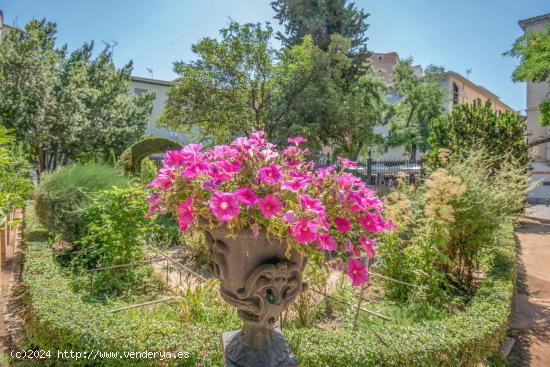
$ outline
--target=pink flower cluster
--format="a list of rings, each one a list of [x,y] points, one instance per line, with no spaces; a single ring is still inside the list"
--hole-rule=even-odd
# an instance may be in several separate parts
[[[307,159],[308,151],[300,146],[306,141],[303,137],[289,138],[290,145],[281,151],[264,139],[264,132],[257,132],[248,137],[240,137],[229,145],[221,145],[205,151],[201,144],[191,144],[179,150],[167,152],[157,176],[148,186],[154,190],[148,201],[151,206],[149,216],[155,212],[174,214],[183,233],[193,226],[206,223],[226,226],[229,230],[248,228],[257,236],[260,228],[307,253],[318,251],[325,253],[320,258],[327,258],[344,263],[353,284],[358,285],[368,282],[368,259],[375,257],[376,234],[395,228],[393,224],[382,217],[383,204],[376,194],[357,177],[345,171],[358,165],[354,162],[341,157],[339,168],[333,165],[315,169],[315,164]]]

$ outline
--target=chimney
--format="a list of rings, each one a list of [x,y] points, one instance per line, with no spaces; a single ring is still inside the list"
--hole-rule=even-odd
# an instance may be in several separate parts
[[[3,13],[1,9],[0,11],[0,29],[4,28],[3,27]]]

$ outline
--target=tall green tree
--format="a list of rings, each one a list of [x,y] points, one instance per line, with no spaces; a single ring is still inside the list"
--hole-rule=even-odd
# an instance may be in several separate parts
[[[366,33],[369,26],[366,22],[369,15],[362,9],[357,9],[354,3],[347,0],[275,0],[270,3],[275,13],[275,17],[285,28],[285,33],[277,32],[277,37],[287,47],[294,45],[301,44],[303,38],[307,35],[311,35],[315,45],[325,51],[328,50],[332,35],[337,34],[352,41],[348,51],[352,57],[355,69],[362,67],[369,57],[366,44],[368,39]]]
[[[387,107],[384,84],[371,73],[365,73],[359,78],[347,78],[346,73],[353,61],[349,54],[351,40],[333,34],[328,50],[323,50],[314,44],[311,36],[306,36],[301,44],[288,47],[277,53],[270,45],[271,28],[255,24],[240,25],[232,21],[228,28],[221,30],[221,40],[206,38],[192,47],[198,58],[190,63],[179,62],[174,65],[180,77],[170,87],[166,106],[158,123],[168,128],[188,130],[198,127],[204,141],[226,143],[237,136],[264,129],[269,139],[283,143],[289,135],[301,134],[308,138],[310,147],[318,150],[325,148],[355,157],[363,146],[374,141],[373,126],[383,121]]]
[[[154,96],[150,94],[132,97],[129,90],[131,62],[119,70],[113,65],[110,49],[105,49],[96,59],[92,58],[93,44],[86,44],[69,55],[65,46],[56,48],[56,24],[43,20],[32,20],[21,30],[11,30],[0,44],[0,122],[13,131],[16,138],[27,146],[39,173],[85,155],[95,154],[106,156],[110,150],[120,151],[128,144],[143,135],[150,113]]]
[[[517,113],[508,111],[502,112],[494,111],[489,100],[484,105],[477,102],[473,104],[460,104],[455,106],[449,115],[442,116],[434,120],[429,137],[430,150],[426,156],[430,165],[436,167],[441,163],[440,148],[448,149],[450,155],[463,156],[474,150],[482,150],[501,160],[495,159],[493,164],[496,169],[502,164],[502,160],[511,157],[525,167],[529,161],[525,139],[525,119]]]
[[[270,115],[280,118],[277,125],[277,137],[282,140],[289,135],[302,135],[307,137],[311,148],[318,150],[328,148],[335,154],[342,154],[355,159],[364,147],[373,144],[381,138],[372,132],[375,125],[385,124],[390,114],[390,109],[386,99],[387,89],[383,81],[375,76],[372,71],[363,73],[357,80],[347,78],[346,72],[353,61],[348,52],[352,41],[336,34],[331,36],[330,44],[326,52],[315,45],[311,36],[306,36],[301,44],[293,46],[284,50],[274,72],[274,82],[275,90],[273,108]]]
[[[512,75],[512,80],[516,82],[521,81],[542,82],[546,82],[550,83],[550,24],[547,24],[543,32],[532,32],[526,33],[518,38],[514,43],[511,49],[504,54],[506,55],[520,58],[520,64],[517,66]],[[540,122],[542,126],[550,126],[550,96],[548,96],[539,106]]]
[[[188,131],[194,127],[198,128],[203,139],[218,143],[227,142],[237,136],[250,133],[257,130],[264,130],[269,133],[273,130],[268,119],[271,88],[269,84],[272,73],[275,51],[270,44],[272,29],[268,24],[265,28],[260,24],[247,24],[241,25],[232,21],[229,26],[220,31],[221,40],[206,38],[191,47],[198,59],[191,62],[178,61],[174,65],[174,71],[180,76],[169,88],[166,106],[159,120],[159,125],[178,130]]]
[[[425,151],[428,147],[428,138],[431,126],[434,120],[442,115],[444,111],[444,105],[447,95],[443,87],[443,68],[431,65],[426,68],[423,75],[418,75],[413,68],[412,59],[399,61],[394,72],[394,78],[393,91],[399,98],[398,102],[394,105],[395,113],[390,122],[389,134],[387,140],[387,146],[403,146],[409,151],[411,161],[416,159],[418,150]]]

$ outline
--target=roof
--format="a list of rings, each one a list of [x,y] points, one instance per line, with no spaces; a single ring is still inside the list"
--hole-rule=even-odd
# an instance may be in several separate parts
[[[543,22],[550,22],[550,13],[545,14],[533,17],[518,21],[519,26],[524,30],[528,25]]]
[[[170,81],[161,80],[157,79],[141,77],[137,76],[131,76],[131,81],[136,82],[144,83],[148,84],[152,84],[164,86],[168,86],[170,85]]]
[[[478,90],[489,97],[494,101],[497,101],[503,105],[508,109],[512,111],[518,112],[517,111],[505,103],[496,95],[484,87],[474,83],[460,74],[456,72],[452,71],[448,71],[443,73],[443,75],[447,77],[449,76],[453,76],[459,79],[463,82],[468,84],[472,87]]]

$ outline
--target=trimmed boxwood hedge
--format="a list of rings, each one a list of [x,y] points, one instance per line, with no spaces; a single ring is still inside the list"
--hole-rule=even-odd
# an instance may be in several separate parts
[[[135,143],[126,149],[121,155],[119,159],[120,164],[126,173],[139,173],[141,166],[141,161],[147,156],[158,153],[163,153],[168,150],[175,149],[180,149],[183,145],[169,139],[157,137],[147,137]]]
[[[284,332],[302,366],[470,366],[480,362],[498,351],[506,332],[509,317],[514,278],[515,251],[512,226],[506,225],[500,247],[495,253],[494,263],[487,276],[464,312],[436,321],[426,321],[412,327],[393,324],[389,321],[384,328],[377,328],[378,337],[370,328],[362,330],[323,330],[312,328],[285,328]],[[27,240],[26,261],[23,280],[27,286],[28,325],[27,332],[31,344],[42,349],[84,351],[94,349],[105,351],[189,351],[189,358],[183,360],[183,366],[222,366],[220,336],[222,327],[215,324],[207,325],[190,325],[153,317],[156,313],[143,310],[132,312],[108,313],[105,306],[86,303],[70,289],[67,278],[53,259],[52,252],[46,242]],[[138,365],[138,360],[69,361],[67,365]],[[140,361],[144,365],[153,365],[153,360]],[[166,365],[167,361],[156,361],[160,365]],[[182,359],[175,364],[182,365]]]

